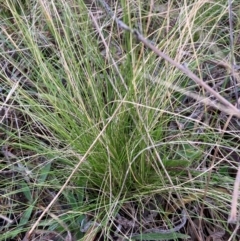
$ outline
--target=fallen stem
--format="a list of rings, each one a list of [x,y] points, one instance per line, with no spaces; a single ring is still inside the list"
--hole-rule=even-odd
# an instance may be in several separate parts
[[[116,23],[119,27],[127,31],[129,31],[136,36],[136,38],[140,41],[147,47],[152,50],[155,54],[161,57],[180,70],[186,75],[190,78],[196,83],[201,86],[212,95],[220,102],[225,106],[227,110],[226,113],[232,115],[236,116],[240,119],[240,111],[233,105],[208,85],[201,79],[197,76],[190,70],[182,64],[178,63],[171,58],[169,56],[162,52],[154,45],[135,29],[131,28],[118,18],[116,17],[114,13],[109,6],[104,0],[98,0],[107,13]]]

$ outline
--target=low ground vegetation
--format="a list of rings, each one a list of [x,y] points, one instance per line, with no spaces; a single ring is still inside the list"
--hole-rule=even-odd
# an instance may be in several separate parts
[[[220,241],[240,239],[240,231],[237,224],[228,223],[232,202],[233,189],[239,163],[239,137],[240,123],[239,116],[212,94],[175,66],[159,56],[140,41],[135,34],[118,25],[116,19],[120,20],[130,28],[135,29],[153,45],[187,70],[195,74],[214,91],[227,100],[230,105],[239,108],[240,32],[240,2],[214,1],[143,1],[139,0],[103,1],[64,0],[56,1],[39,0],[19,1],[0,1],[0,16],[0,133],[1,137],[0,186],[0,240],[85,240],[209,240]],[[106,9],[100,2],[108,4],[115,17],[115,22]]]

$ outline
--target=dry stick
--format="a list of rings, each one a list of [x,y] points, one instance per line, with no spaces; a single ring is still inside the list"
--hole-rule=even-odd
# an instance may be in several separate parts
[[[154,45],[135,29],[131,28],[115,16],[113,12],[106,2],[103,0],[98,0],[109,16],[111,16],[118,26],[123,29],[129,31],[136,36],[136,38],[140,41],[147,47],[152,50],[155,54],[164,59],[174,66],[176,67],[201,86],[211,94],[229,109],[228,114],[230,113],[240,118],[240,111],[233,105],[218,93],[214,90],[201,79],[198,77],[191,71],[186,67],[181,64],[178,63],[171,58],[169,56],[162,52]]]
[[[133,29],[128,26],[114,15],[113,11],[111,9],[105,1],[106,0],[98,0],[107,13],[107,14],[111,16],[118,26],[123,29],[129,31],[133,34],[135,34],[136,38],[142,42],[145,46],[151,49],[154,53],[163,58],[171,64],[176,67],[184,73],[198,84],[201,86],[211,94],[217,98],[220,102],[226,106],[226,110],[223,111],[231,116],[232,115],[233,115],[239,118],[240,118],[240,112],[238,108],[237,108],[228,101],[204,82],[204,81],[195,75],[194,73],[184,66],[178,63],[157,48],[150,41],[145,38],[135,29]],[[237,200],[238,196],[238,188],[240,184],[240,167],[239,165],[238,173],[235,181],[231,213],[228,222],[232,222],[236,221]],[[229,0],[230,4],[229,6],[231,7],[231,0]],[[235,67],[231,65],[232,69]],[[232,36],[230,36],[231,40],[232,40]],[[231,13],[231,8],[230,11]]]
[[[240,182],[240,167],[239,165],[237,175],[235,180],[233,193],[232,198],[232,203],[230,215],[228,221],[228,223],[236,223],[237,221],[237,211],[238,197]]]
[[[237,104],[236,105],[238,109],[239,107],[238,94],[234,68],[235,64],[234,53],[234,45],[233,26],[233,18],[232,5],[232,1],[230,0],[228,0],[228,4],[229,20],[230,42],[230,52],[231,70],[231,74],[230,79],[232,80],[234,87],[235,92],[235,96],[237,100]],[[237,204],[239,191],[240,181],[240,165],[238,168],[238,172],[235,180],[233,193],[232,195],[232,199],[230,215],[228,219],[228,223],[236,223],[237,221]]]
[[[223,104],[232,110],[234,115],[238,116],[240,119],[240,111],[233,105],[218,93],[214,90],[201,79],[194,74],[194,73],[184,66],[178,63],[169,57],[169,56],[162,52],[157,48],[153,45],[137,31],[135,29],[134,33],[137,37],[143,44],[149,48],[160,57],[164,58],[166,60],[171,64],[176,67],[184,73],[190,78],[205,89],[214,96]]]
[[[229,8],[228,7],[229,17],[229,25],[230,47],[230,54],[231,70],[231,74],[230,79],[232,82],[234,86],[235,93],[235,97],[238,101],[238,94],[236,81],[235,74],[235,70],[234,66],[236,65],[234,55],[234,44],[233,27],[233,21],[232,4],[232,0],[228,0],[228,4]],[[237,100],[237,107],[239,110],[239,104]]]
[[[215,91],[209,86],[201,79],[194,74],[193,72],[186,68],[182,65],[176,62],[167,55],[158,49],[145,38],[136,30],[132,31],[140,41],[146,46],[159,56],[163,58],[176,67],[184,73],[198,84],[204,88],[210,93],[217,98],[220,102],[228,107],[228,113],[230,112],[231,113],[239,118],[240,118],[240,113],[239,109],[234,106],[228,101]],[[240,183],[240,166],[239,166],[237,175],[234,186],[234,190],[232,198],[232,204],[230,216],[228,220],[229,223],[233,223],[237,221],[236,215],[237,211],[238,187],[239,189]],[[235,88],[236,91],[236,84],[234,80]],[[233,68],[233,64],[231,70],[233,71],[234,67]],[[237,96],[237,91],[236,93],[236,98]],[[237,102],[238,104],[238,99]]]

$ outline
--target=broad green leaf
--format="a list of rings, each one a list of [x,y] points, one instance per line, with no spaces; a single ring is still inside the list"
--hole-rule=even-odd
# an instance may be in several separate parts
[[[29,202],[30,203],[32,203],[33,202],[32,197],[32,195],[29,187],[27,183],[25,182],[21,182],[22,189],[21,190],[22,192],[25,196]]]
[[[188,144],[183,144],[180,150],[177,151],[177,154],[183,158],[189,160],[193,160],[197,159],[202,155],[202,151],[195,148],[192,145]]]
[[[19,225],[22,226],[28,223],[29,219],[31,216],[34,206],[32,205],[28,207],[24,212],[20,220],[20,221]]]
[[[190,162],[186,160],[182,160],[180,159],[178,160],[164,160],[163,163],[166,168],[173,168],[182,167],[186,167],[190,165]]]
[[[185,239],[189,239],[190,237],[190,236],[183,234],[175,232],[171,233],[164,233],[166,234],[160,233],[153,233],[141,234],[137,236],[130,238],[133,240],[160,240],[158,241],[163,240],[170,240],[178,238]]]
[[[51,162],[47,162],[46,164],[42,166],[40,170],[40,174],[38,178],[38,182],[39,184],[44,183],[50,171],[51,167]]]

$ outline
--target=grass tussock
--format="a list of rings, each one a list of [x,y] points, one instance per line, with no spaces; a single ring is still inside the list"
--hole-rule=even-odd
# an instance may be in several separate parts
[[[134,35],[118,27],[97,1],[70,0],[50,1],[7,1],[0,1],[0,65],[0,133],[1,137],[0,186],[1,213],[0,218],[0,240],[131,240],[171,240],[216,240],[217,235],[220,240],[239,240],[239,228],[227,222],[231,206],[233,187],[239,161],[239,119],[201,100],[211,100],[214,104],[219,101],[174,66],[158,56],[136,39]],[[185,66],[232,104],[237,106],[239,91],[240,8],[237,0],[233,3],[231,12],[227,1],[112,1],[107,1],[115,15],[131,28],[136,28],[159,49],[175,61]],[[180,229],[175,228],[184,220],[184,214],[186,219]],[[171,230],[166,232],[155,230]]]

